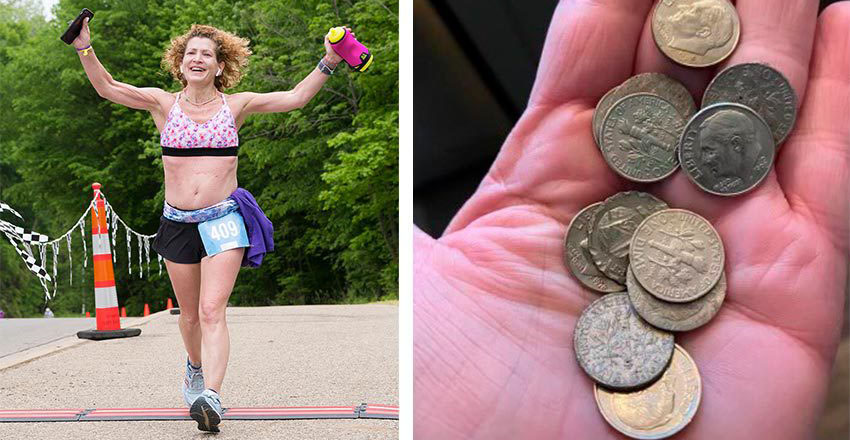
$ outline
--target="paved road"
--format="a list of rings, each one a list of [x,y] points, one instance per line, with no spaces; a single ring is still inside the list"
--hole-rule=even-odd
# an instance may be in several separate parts
[[[356,405],[362,403],[398,405],[398,314],[396,305],[369,304],[338,306],[301,306],[228,309],[228,325],[231,340],[230,361],[221,392],[224,407]],[[2,358],[7,360],[55,345],[65,348],[7,368],[0,362],[0,409],[73,408],[175,408],[183,406],[180,384],[184,373],[185,353],[177,325],[178,316],[165,313],[154,314],[146,320],[127,321],[143,331],[140,337],[101,341],[75,341],[75,336]],[[0,423],[0,439],[141,439],[206,438],[193,421],[150,421],[146,422],[108,422]],[[398,439],[398,421],[356,419],[349,420],[223,421],[218,439]],[[19,337],[9,331],[15,324],[4,328],[0,340]]]
[[[74,334],[78,331],[96,328],[96,318],[17,318],[15,319],[0,319],[0,358],[28,349],[55,341]],[[127,322],[127,318],[122,318],[122,328]]]

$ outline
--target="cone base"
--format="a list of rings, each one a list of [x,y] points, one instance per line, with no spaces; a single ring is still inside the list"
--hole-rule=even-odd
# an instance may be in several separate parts
[[[141,332],[141,329],[133,328],[128,328],[126,329],[101,331],[95,330],[88,330],[77,332],[78,338],[83,339],[99,340],[119,338],[139,336]]]

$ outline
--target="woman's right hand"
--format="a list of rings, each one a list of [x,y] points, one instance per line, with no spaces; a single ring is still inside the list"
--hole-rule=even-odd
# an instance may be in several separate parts
[[[91,42],[89,29],[88,24],[89,19],[90,18],[86,17],[83,22],[82,28],[79,34],[71,44],[77,49],[81,49],[85,48],[89,46]]]

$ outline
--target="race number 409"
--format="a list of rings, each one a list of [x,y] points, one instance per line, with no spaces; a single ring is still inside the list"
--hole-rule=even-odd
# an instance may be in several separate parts
[[[225,223],[221,223],[215,227],[210,228],[210,236],[215,240],[219,240],[237,236],[239,231],[237,226],[234,221],[230,220]]]

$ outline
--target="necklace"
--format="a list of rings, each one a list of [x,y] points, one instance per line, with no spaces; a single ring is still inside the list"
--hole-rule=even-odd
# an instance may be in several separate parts
[[[218,97],[214,96],[208,100],[202,103],[196,103],[189,99],[188,94],[187,94],[185,95],[184,96],[186,101],[196,106],[202,106],[209,103],[213,101]]]

